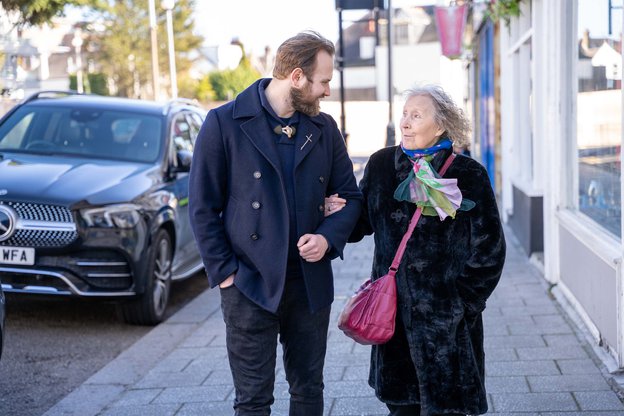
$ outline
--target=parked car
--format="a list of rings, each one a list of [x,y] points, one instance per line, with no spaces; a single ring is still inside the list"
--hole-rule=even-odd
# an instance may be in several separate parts
[[[202,268],[188,219],[188,178],[194,142],[205,115],[205,110],[187,101],[177,100],[165,103],[70,93],[40,92],[28,98],[8,112],[0,121],[0,225],[0,272],[4,292],[117,299],[126,322],[150,326],[163,320],[170,294],[171,280],[187,278]]]

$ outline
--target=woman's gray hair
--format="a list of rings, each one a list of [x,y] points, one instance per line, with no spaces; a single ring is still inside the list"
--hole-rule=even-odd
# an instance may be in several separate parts
[[[459,108],[450,96],[438,85],[430,84],[411,88],[404,93],[405,100],[415,96],[429,96],[432,100],[435,110],[435,120],[438,126],[444,129],[443,137],[449,137],[457,147],[469,144],[471,125],[463,110]]]

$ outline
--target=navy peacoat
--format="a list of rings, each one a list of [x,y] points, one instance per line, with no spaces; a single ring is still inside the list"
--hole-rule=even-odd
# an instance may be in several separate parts
[[[211,287],[215,287],[236,271],[235,286],[250,299],[268,311],[275,312],[279,305],[286,278],[289,232],[289,218],[285,185],[276,144],[276,136],[268,122],[260,101],[258,86],[259,80],[244,91],[233,101],[209,112],[196,141],[190,177],[190,212],[191,222]],[[322,234],[330,244],[330,250],[319,262],[301,262],[310,308],[314,311],[330,305],[334,298],[331,259],[342,255],[342,251],[360,213],[362,197],[353,174],[353,167],[344,142],[334,121],[329,115],[322,113],[314,117],[301,114],[296,136],[294,171],[297,235]],[[324,218],[324,198],[335,193],[348,200],[345,208],[335,214]]]

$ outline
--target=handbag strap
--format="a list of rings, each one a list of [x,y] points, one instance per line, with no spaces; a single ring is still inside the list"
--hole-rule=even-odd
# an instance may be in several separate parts
[[[394,258],[389,270],[388,274],[395,275],[406,248],[407,242],[411,236],[421,216],[422,212],[422,207],[418,207],[411,219],[408,229],[404,235],[399,246],[397,250]],[[440,176],[443,176],[455,158],[455,154],[451,153],[451,154],[446,160],[439,172]]]

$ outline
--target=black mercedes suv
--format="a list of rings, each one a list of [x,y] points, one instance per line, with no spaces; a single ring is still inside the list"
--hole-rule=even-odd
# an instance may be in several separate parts
[[[131,324],[154,325],[163,320],[169,297],[172,280],[187,278],[202,268],[188,219],[188,178],[194,142],[206,112],[184,99],[163,103],[51,91],[36,93],[9,111],[0,121],[0,279],[4,292],[75,296],[118,300],[124,319]]]

